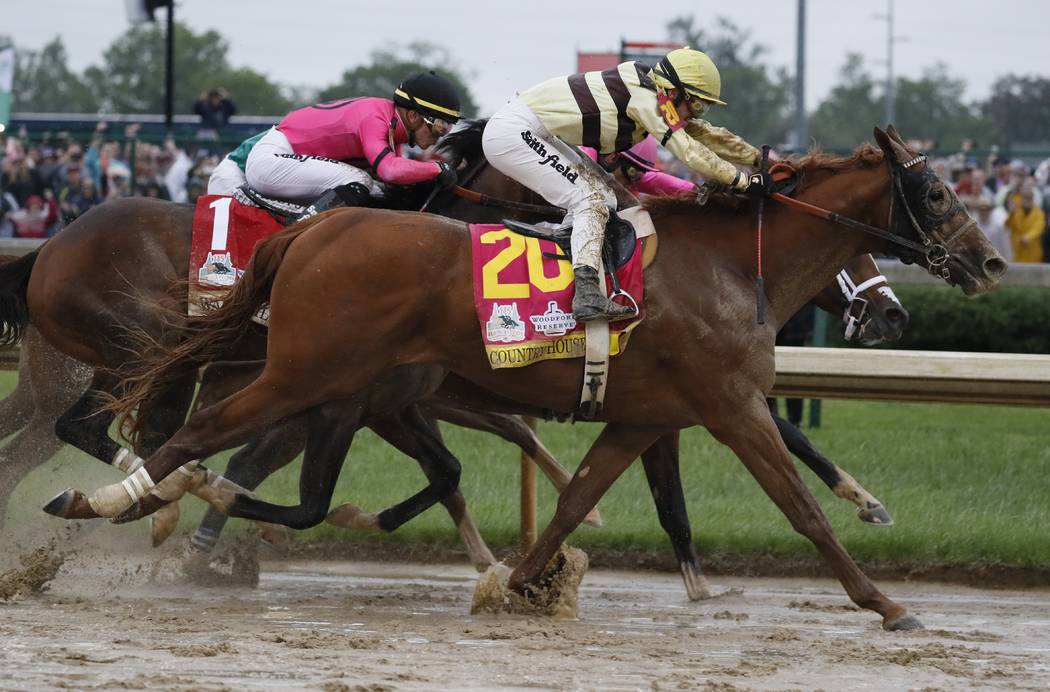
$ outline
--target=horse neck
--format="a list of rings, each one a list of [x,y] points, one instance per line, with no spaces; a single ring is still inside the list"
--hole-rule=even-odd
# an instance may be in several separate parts
[[[767,293],[772,313],[777,317],[777,324],[782,324],[833,280],[835,276],[850,260],[858,255],[885,249],[885,242],[863,232],[817,218],[772,202],[767,202],[767,213],[763,231],[763,266]],[[831,175],[799,196],[802,200],[849,218],[883,229],[888,217],[888,201],[890,197],[890,179],[882,165],[840,172]]]

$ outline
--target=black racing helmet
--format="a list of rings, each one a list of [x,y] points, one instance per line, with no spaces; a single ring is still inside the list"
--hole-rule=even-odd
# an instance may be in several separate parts
[[[455,86],[447,79],[431,71],[416,74],[403,81],[395,90],[393,99],[396,104],[419,112],[428,118],[444,120],[450,124],[457,122],[460,117],[460,100]]]

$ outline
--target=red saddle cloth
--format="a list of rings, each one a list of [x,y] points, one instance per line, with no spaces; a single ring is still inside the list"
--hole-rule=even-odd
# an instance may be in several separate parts
[[[212,301],[221,301],[222,297],[243,273],[256,244],[262,239],[282,229],[281,225],[265,210],[240,204],[233,197],[217,195],[205,195],[198,198],[193,222],[189,271],[189,311],[191,315],[203,313],[202,306]]]
[[[522,236],[498,224],[471,224],[470,229],[472,254],[474,301],[490,366],[495,369],[521,367],[543,360],[583,357],[586,351],[585,326],[574,318],[570,308],[574,292],[572,267],[568,261],[544,257],[545,253],[561,255],[560,249],[551,241]],[[610,323],[610,356],[623,353],[630,332],[644,318],[642,254],[639,242],[629,262],[616,272],[622,288],[638,302],[638,318]],[[612,294],[611,282],[606,275],[607,287]]]

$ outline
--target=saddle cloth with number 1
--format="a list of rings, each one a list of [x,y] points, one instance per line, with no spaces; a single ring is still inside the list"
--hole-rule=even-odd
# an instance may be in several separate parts
[[[283,228],[266,210],[242,204],[232,197],[217,195],[205,195],[198,198],[193,223],[189,272],[189,315],[202,315],[206,306],[220,300],[243,273],[256,244],[261,240]]]

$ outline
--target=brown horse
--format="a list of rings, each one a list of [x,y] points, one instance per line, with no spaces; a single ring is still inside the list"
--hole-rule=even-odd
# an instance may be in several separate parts
[[[30,426],[15,440],[11,462],[3,466],[2,501],[21,477],[51,454],[33,454],[39,443],[58,448],[50,431],[54,417],[60,438],[109,463],[123,451],[107,435],[111,417],[94,412],[96,391],[107,391],[114,381],[107,371],[119,370],[130,356],[129,347],[113,347],[128,326],[150,334],[161,334],[162,322],[144,306],[128,300],[128,293],[154,301],[169,299],[166,283],[188,263],[190,208],[170,204],[129,200],[103,207],[77,222],[36,259],[36,277],[48,290],[33,309],[34,320],[61,347],[101,369],[90,388],[69,386],[67,373],[70,360],[62,357],[33,330],[26,343],[22,385],[32,384],[34,400],[54,406],[53,413],[36,407]],[[558,487],[564,487],[569,477],[520,422],[497,414],[469,413],[442,403],[439,415],[509,436],[537,459]],[[293,458],[303,443],[291,432],[272,431],[234,457],[235,468],[265,469],[275,462],[259,460],[260,455],[273,453],[278,464]],[[858,504],[866,521],[880,504],[811,448],[803,439],[796,447],[828,485]],[[140,452],[144,453],[167,437],[167,430],[184,417],[186,387],[192,386],[192,378],[184,378],[153,404],[143,428],[158,428],[151,420],[166,421]],[[478,176],[475,188],[518,201],[533,201],[524,190],[489,168]],[[467,160],[467,168],[478,170],[480,126],[463,130],[451,153]],[[490,220],[500,211],[457,200],[442,200],[443,213],[478,220]],[[387,439],[404,451],[413,438],[403,427],[382,426]],[[459,499],[454,498],[456,523],[473,537],[468,543],[481,543]],[[873,312],[884,333],[893,334],[893,306]],[[415,503],[385,525],[393,528],[417,512]],[[95,256],[111,258],[102,271],[92,271]],[[244,480],[251,487],[263,477],[254,472]],[[828,309],[842,310],[832,290]],[[687,529],[674,535],[689,536],[684,516],[677,522]],[[169,513],[167,527],[173,527],[175,517]],[[663,496],[682,492],[668,487]],[[184,294],[174,297],[181,307]],[[213,512],[211,522],[222,522]],[[488,550],[479,551],[483,562]]]
[[[887,630],[921,626],[905,609],[882,594],[850,558],[796,472],[764,402],[774,380],[774,337],[778,326],[831,279],[850,257],[877,250],[922,264],[970,294],[994,289],[1006,266],[951,191],[891,129],[874,131],[879,147],[863,146],[847,160],[818,155],[798,162],[804,179],[796,195],[823,217],[819,223],[780,203],[766,209],[765,289],[769,310],[765,324],[755,322],[754,218],[750,209],[698,208],[694,203],[657,202],[650,209],[663,251],[646,276],[648,315],[626,353],[614,360],[602,418],[607,423],[559,500],[556,514],[540,539],[511,575],[510,586],[521,591],[534,582],[562,542],[633,459],[670,432],[701,423],[735,453],[795,528],[815,544],[856,605],[879,612]],[[266,368],[248,387],[197,413],[124,484],[105,486],[91,494],[90,505],[112,515],[125,510],[167,476],[192,461],[243,442],[283,418],[304,414],[311,425],[302,475],[317,478],[317,468],[345,454],[365,407],[360,395],[392,368],[408,363],[441,364],[465,380],[525,407],[567,412],[577,406],[580,361],[546,361],[523,369],[491,370],[485,356],[473,307],[470,247],[465,225],[435,216],[376,210],[341,210],[272,237],[258,247],[248,270],[221,309],[190,324],[192,338],[160,357],[124,404],[125,412],[196,365],[224,354],[263,302],[270,302],[270,320]],[[263,504],[239,495],[230,514],[254,514]],[[70,490],[70,502],[85,510],[80,494]]]

